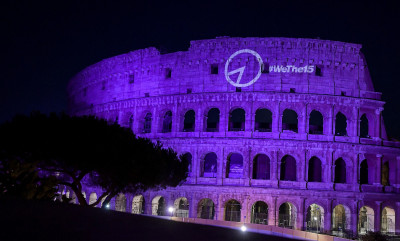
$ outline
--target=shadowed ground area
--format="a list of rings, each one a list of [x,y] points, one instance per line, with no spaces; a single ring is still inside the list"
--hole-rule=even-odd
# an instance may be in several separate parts
[[[227,240],[232,241],[236,240],[245,241],[272,240],[276,241],[293,240],[291,239],[246,232],[224,228],[202,225],[176,222],[168,220],[113,211],[58,203],[7,199],[0,199],[0,240],[73,240],[83,240],[87,241],[92,240],[100,241],[105,240],[111,241],[118,240],[138,240],[142,241],[151,240],[169,240],[212,241]]]

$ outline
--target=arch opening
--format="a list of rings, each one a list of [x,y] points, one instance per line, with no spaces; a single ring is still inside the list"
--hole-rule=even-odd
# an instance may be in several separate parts
[[[201,176],[204,177],[209,177],[213,178],[216,177],[217,173],[217,155],[214,153],[208,153],[205,157],[201,166],[202,170],[201,171]]]
[[[268,206],[265,202],[261,201],[257,201],[257,202],[253,204],[252,208],[251,219],[251,223],[268,225]]]
[[[241,207],[240,203],[236,200],[231,200],[227,202],[225,206],[225,219],[223,220],[227,221],[240,222],[241,218]]]
[[[381,232],[387,234],[394,234],[395,232],[395,210],[389,207],[385,207],[382,211],[381,226]]]
[[[209,110],[207,114],[206,128],[206,132],[218,132],[219,130],[220,112],[218,108],[213,108]]]
[[[270,160],[268,156],[264,154],[259,154],[254,158],[253,163],[253,179],[258,179],[269,180],[270,178]]]
[[[308,207],[307,212],[306,220],[307,226],[307,231],[320,233],[324,231],[324,209],[320,206],[316,204],[312,204]]]
[[[191,153],[187,152],[188,153],[183,154],[183,157],[187,159],[185,160],[188,160],[189,165],[188,166],[188,176],[191,176],[192,168],[192,157]]]
[[[366,116],[366,114],[363,114],[360,119],[360,137],[363,138],[370,138],[369,133],[369,125],[368,120]]]
[[[97,201],[97,194],[94,192],[92,192],[89,196],[89,205],[91,205]]]
[[[309,161],[308,177],[308,181],[311,182],[322,182],[322,165],[321,160],[317,157],[313,156]]]
[[[349,232],[350,226],[350,219],[351,217],[349,208],[343,205],[340,204],[334,207],[332,214],[332,233],[337,236],[344,236],[345,233],[351,232],[350,230]]]
[[[293,132],[297,133],[298,131],[298,117],[297,113],[293,110],[289,109],[285,109],[283,113],[282,120],[282,129],[283,133],[285,131]]]
[[[358,234],[365,234],[369,231],[374,231],[374,213],[373,209],[367,206],[364,206],[360,208],[359,215],[359,220],[357,228],[358,232]]]
[[[151,131],[151,127],[152,115],[151,113],[147,113],[144,119],[144,123],[143,130],[144,133],[150,133]]]
[[[197,217],[203,219],[214,219],[215,211],[215,206],[212,200],[207,198],[206,198],[204,199],[203,199],[199,202],[198,207]]]
[[[241,178],[243,175],[243,156],[240,154],[236,153],[232,153],[229,157],[227,162],[226,169],[226,178]]]
[[[322,114],[318,111],[313,110],[310,114],[309,125],[309,134],[319,135],[323,134],[323,118]]]
[[[287,155],[283,157],[281,161],[280,180],[287,181],[295,181],[297,180],[296,175],[296,161],[292,156],[288,155]]]
[[[186,132],[194,132],[195,130],[195,112],[192,110],[190,110],[185,113],[184,118],[183,131]]]
[[[334,183],[346,183],[346,165],[345,161],[341,158],[340,158],[335,161],[335,176]]]
[[[162,133],[168,133],[172,131],[172,113],[171,111],[167,111],[164,116],[163,118],[162,129]]]
[[[175,210],[174,215],[175,217],[179,217],[188,218],[189,216],[189,203],[187,199],[188,198],[182,197],[175,200],[174,205]]]
[[[256,111],[255,118],[255,130],[261,132],[271,132],[272,130],[272,113],[270,110],[266,109],[259,109]]]
[[[338,112],[335,119],[335,135],[338,136],[347,136],[347,119],[345,115],[340,112]]]
[[[368,165],[367,160],[363,160],[360,165],[360,182],[361,186],[363,184],[369,184],[368,175]]]
[[[239,108],[232,110],[229,116],[229,126],[228,131],[244,131],[245,129],[245,112],[243,109]]]
[[[159,216],[163,216],[167,215],[166,210],[166,202],[164,197],[160,196],[156,196],[152,201],[152,215]]]
[[[282,204],[281,204],[279,208],[279,221],[278,226],[281,227],[287,228],[294,229],[296,228],[297,210],[295,206],[291,203],[290,202],[286,202]]]

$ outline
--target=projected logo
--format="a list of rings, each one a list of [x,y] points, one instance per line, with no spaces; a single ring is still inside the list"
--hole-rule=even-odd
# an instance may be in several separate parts
[[[230,56],[225,65],[225,76],[227,81],[232,85],[236,87],[246,87],[251,85],[257,81],[261,75],[262,70],[263,62],[260,55],[256,52],[252,50],[248,49],[244,49],[237,51]],[[246,70],[247,65],[246,67],[245,65],[241,66],[240,67],[235,69],[229,68],[230,65],[233,61],[238,55],[252,55],[257,60],[258,64],[258,72],[257,71],[251,71],[251,73],[257,73],[255,76],[251,76],[251,74],[246,72],[250,72],[250,69]]]

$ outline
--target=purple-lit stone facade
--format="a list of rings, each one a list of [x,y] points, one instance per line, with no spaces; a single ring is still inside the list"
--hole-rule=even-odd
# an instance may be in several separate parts
[[[192,41],[188,51],[162,54],[155,48],[142,49],[100,61],[77,74],[70,82],[68,88],[70,115],[94,115],[130,128],[137,135],[160,141],[180,154],[187,154],[192,161],[190,175],[185,185],[160,191],[149,191],[138,197],[127,193],[113,200],[110,207],[129,212],[159,215],[167,215],[165,207],[175,206],[175,215],[180,216],[251,222],[301,229],[333,231],[334,235],[342,231],[360,233],[370,230],[380,230],[391,233],[400,233],[400,143],[387,140],[381,113],[384,105],[380,93],[374,91],[364,56],[360,51],[362,45],[324,40],[280,38],[236,38],[222,37],[217,39]],[[238,89],[226,80],[225,65],[231,55],[240,49],[249,49],[258,53],[263,63],[261,75],[255,83]],[[232,62],[232,68],[246,66],[244,78],[257,75],[259,63],[251,54],[240,54]],[[270,66],[315,66],[313,73],[280,72],[268,71]],[[92,192],[100,195],[101,190],[86,188],[87,199]]]

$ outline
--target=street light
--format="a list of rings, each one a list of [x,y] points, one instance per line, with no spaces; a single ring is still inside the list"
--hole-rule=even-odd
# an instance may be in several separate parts
[[[245,232],[247,229],[245,225],[242,225],[241,227],[241,231]]]
[[[169,207],[168,210],[171,214],[171,218],[172,217],[174,210],[174,208],[173,207]]]

